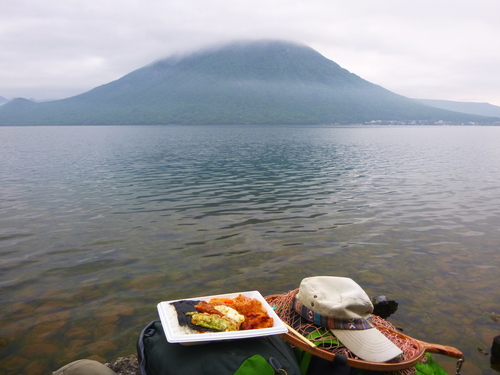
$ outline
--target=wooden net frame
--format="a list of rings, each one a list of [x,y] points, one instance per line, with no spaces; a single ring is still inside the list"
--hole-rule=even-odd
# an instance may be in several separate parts
[[[400,332],[389,322],[373,314],[372,321],[376,327],[380,331],[390,340],[403,351],[402,355],[389,362],[375,362],[365,361],[357,357],[345,347],[338,342],[333,334],[328,330],[310,323],[293,310],[293,304],[298,288],[287,293],[265,297],[266,301],[272,306],[280,319],[288,326],[289,332],[279,336],[291,344],[319,357],[333,362],[339,355],[347,357],[347,366],[361,369],[390,372],[395,371],[402,375],[413,374],[415,370],[414,365],[426,359],[425,352],[432,352],[463,360],[462,352],[455,348],[436,344],[431,344],[415,339]]]

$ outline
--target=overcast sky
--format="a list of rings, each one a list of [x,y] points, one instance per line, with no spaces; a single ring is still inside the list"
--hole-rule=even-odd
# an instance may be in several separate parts
[[[500,0],[251,0],[0,0],[0,95],[7,98],[22,97],[40,99],[58,99],[72,96],[117,79],[134,70],[171,54],[234,39],[280,39],[304,43],[359,76],[399,94],[413,98],[482,102],[500,105]]]

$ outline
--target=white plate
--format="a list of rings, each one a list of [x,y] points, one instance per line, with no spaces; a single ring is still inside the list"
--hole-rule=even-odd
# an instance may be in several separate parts
[[[244,330],[239,331],[223,332],[188,333],[182,332],[182,328],[178,325],[177,312],[171,303],[181,300],[176,300],[160,302],[157,306],[161,322],[165,332],[167,340],[171,343],[200,343],[204,342],[234,339],[239,339],[282,334],[287,332],[287,328],[273,310],[263,297],[258,291],[245,292],[225,294],[193,298],[181,299],[184,300],[197,300],[208,301],[213,298],[234,298],[241,294],[250,298],[259,300],[267,311],[268,315],[273,318],[273,327],[267,328]]]

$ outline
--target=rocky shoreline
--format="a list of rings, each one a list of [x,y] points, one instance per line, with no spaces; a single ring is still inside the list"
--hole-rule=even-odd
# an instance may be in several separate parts
[[[137,357],[138,356],[134,354],[126,357],[120,357],[111,362],[104,364],[112,370],[118,375],[140,375],[140,369]]]

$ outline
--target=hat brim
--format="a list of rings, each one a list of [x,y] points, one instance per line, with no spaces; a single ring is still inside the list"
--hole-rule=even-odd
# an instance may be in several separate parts
[[[366,361],[377,362],[386,362],[395,358],[403,353],[401,349],[397,346],[385,336],[376,328],[361,330],[347,330],[331,329],[331,332],[337,337],[339,341],[353,353],[360,358]]]

